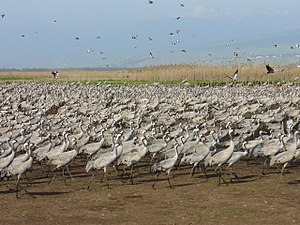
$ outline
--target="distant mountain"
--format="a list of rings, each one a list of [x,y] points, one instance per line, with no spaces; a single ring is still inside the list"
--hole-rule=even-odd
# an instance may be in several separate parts
[[[168,51],[156,52],[154,59],[143,56],[135,56],[122,61],[120,64],[114,66],[133,67],[175,63],[200,63],[224,64],[228,65],[233,64],[240,64],[252,62],[257,63],[265,63],[288,64],[299,63],[300,59],[300,29],[296,29],[283,32],[266,34],[258,36],[250,36],[229,41],[223,40],[218,41],[198,47],[193,47],[193,45],[183,53],[179,47],[173,51]],[[198,46],[195,43],[194,46]]]

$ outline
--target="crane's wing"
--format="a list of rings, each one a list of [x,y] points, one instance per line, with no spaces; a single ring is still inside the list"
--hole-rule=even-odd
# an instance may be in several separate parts
[[[237,80],[238,74],[238,69],[237,69],[234,74],[233,76],[233,80]]]
[[[268,64],[266,65],[267,73],[267,74],[270,73],[274,73],[274,69]]]
[[[225,76],[230,79],[233,80],[233,77],[231,77],[224,73]]]

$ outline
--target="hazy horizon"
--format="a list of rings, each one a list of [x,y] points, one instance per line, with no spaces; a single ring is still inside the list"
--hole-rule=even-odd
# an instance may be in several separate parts
[[[272,60],[276,62],[299,62],[300,48],[295,46],[300,43],[300,26],[296,24],[300,17],[300,1],[292,0],[283,2],[278,0],[252,1],[240,1],[236,0],[224,1],[219,0],[211,1],[206,0],[200,1],[154,0],[154,4],[148,4],[148,0],[112,1],[101,1],[91,0],[87,2],[64,0],[43,1],[31,0],[25,1],[16,0],[2,3],[0,14],[5,14],[0,20],[0,45],[2,50],[0,58],[0,68],[59,68],[82,67],[131,67],[175,63],[231,62],[241,64],[249,61],[261,60],[260,56],[265,60]]]

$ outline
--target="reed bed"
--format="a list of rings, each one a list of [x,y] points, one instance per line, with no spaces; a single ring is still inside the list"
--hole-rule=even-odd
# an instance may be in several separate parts
[[[255,81],[297,81],[300,74],[300,68],[290,65],[280,66],[282,65],[274,65],[274,69],[284,68],[284,71],[272,74],[266,74],[265,64],[249,64],[240,67],[232,66],[219,66],[190,64],[177,64],[154,66],[139,68],[120,70],[60,70],[60,79],[66,81],[99,81],[103,80],[122,81],[134,81],[136,82],[140,81],[151,82],[167,82],[187,80],[197,82],[225,82],[230,80],[225,74],[232,76],[235,70],[239,68],[239,74],[238,81],[242,82]],[[0,80],[17,80],[21,79],[26,80],[52,80],[51,71],[27,71],[5,72],[0,72]]]

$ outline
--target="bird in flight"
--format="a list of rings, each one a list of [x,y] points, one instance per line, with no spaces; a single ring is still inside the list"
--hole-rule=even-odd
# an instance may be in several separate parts
[[[175,18],[177,19],[175,20],[178,20],[182,17],[179,16]]]
[[[150,59],[151,58],[155,58],[154,57],[151,51],[149,54]]]
[[[148,4],[153,4],[154,2],[155,1],[149,0],[148,0]]]
[[[184,4],[182,3],[180,3],[180,7],[184,7]]]
[[[238,69],[236,69],[236,70],[233,75],[234,76],[228,76],[226,73],[225,76],[229,78],[233,81],[236,81],[239,74],[238,73]]]
[[[149,36],[148,37],[149,41],[153,41],[153,38]]]
[[[102,36],[97,36],[96,39],[100,39],[101,37]]]
[[[274,73],[275,72],[273,68],[268,64],[266,65],[267,73],[267,74],[272,73]]]
[[[186,53],[188,52],[184,49],[182,49],[181,52]]]
[[[79,37],[77,36],[74,38],[77,40],[79,40]]]
[[[1,14],[2,20],[5,16],[5,14]]]
[[[91,48],[92,49],[87,49],[87,53],[91,53],[95,51],[95,49]]]
[[[279,72],[283,72],[284,70],[284,68],[279,70],[274,70],[273,66],[272,68],[269,64],[266,65],[267,73],[267,74]]]

